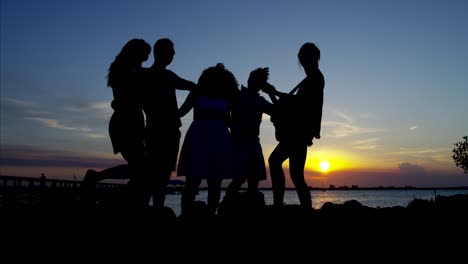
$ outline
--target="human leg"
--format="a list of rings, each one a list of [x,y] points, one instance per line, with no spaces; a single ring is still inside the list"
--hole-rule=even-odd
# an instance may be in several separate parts
[[[151,131],[148,135],[145,141],[146,142],[147,164],[147,171],[154,175],[148,175],[146,178],[146,188],[149,189],[149,197],[153,196],[153,205],[156,207],[164,206],[167,189],[167,185],[172,173],[175,169],[178,155],[180,138],[180,132],[178,128],[173,130],[163,131]]]
[[[258,192],[258,190],[259,182],[255,175],[253,175],[247,178],[248,187],[247,189],[248,193],[252,193],[253,194]]]
[[[166,194],[167,192],[167,184],[169,180],[172,173],[172,170],[162,170],[158,173],[158,177],[155,181],[155,186],[153,196],[153,206],[156,207],[160,207],[164,206]]]
[[[221,186],[222,180],[220,179],[209,179],[207,180],[208,186],[208,210],[210,214],[214,215],[216,212],[219,203],[221,192]]]
[[[225,198],[228,197],[230,197],[235,194],[238,193],[239,190],[244,183],[245,182],[245,178],[239,177],[234,179],[233,179],[229,185],[228,186],[226,191]]]
[[[198,193],[199,186],[201,183],[202,179],[200,178],[188,177],[187,175],[183,193],[182,191],[181,204],[181,213],[184,214],[190,214],[190,212],[193,206],[196,196]]]
[[[144,207],[148,206],[150,197],[150,191],[146,185],[148,175],[147,164],[144,146],[142,142],[141,145],[137,146],[129,151],[125,151],[121,152],[122,156],[127,160],[128,164],[128,178],[130,179],[128,183],[129,201],[132,206],[140,206]]]
[[[286,144],[280,142],[273,151],[270,155],[269,160],[268,158],[269,164],[272,183],[273,195],[274,205],[280,206],[283,205],[284,198],[285,184],[285,177],[284,172],[282,167],[282,163],[288,158],[288,149]]]
[[[304,169],[307,153],[307,145],[299,144],[292,147],[290,159],[290,175],[294,185],[295,185],[299,200],[301,205],[306,208],[311,208],[312,206],[310,191],[308,186],[304,178]]]

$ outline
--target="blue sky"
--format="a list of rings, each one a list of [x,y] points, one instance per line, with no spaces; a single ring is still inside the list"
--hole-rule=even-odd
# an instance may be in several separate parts
[[[310,171],[307,177],[311,184],[359,184],[468,185],[468,178],[451,160],[453,145],[468,133],[468,103],[468,34],[466,30],[468,6],[464,1],[274,1],[149,1],[64,1],[2,0],[1,5],[0,147],[1,151],[0,174],[38,176],[42,171],[55,177],[82,176],[88,167],[100,169],[122,162],[121,156],[113,155],[107,130],[112,94],[105,81],[108,67],[123,45],[131,38],[143,38],[152,45],[160,37],[169,37],[175,42],[176,56],[169,68],[184,78],[196,81],[203,69],[221,62],[234,73],[241,84],[245,84],[250,71],[258,67],[270,67],[270,82],[282,91],[289,91],[305,76],[298,63],[297,53],[303,42],[314,42],[322,51],[320,66],[326,80],[322,136],[309,150],[307,167]],[[262,125],[261,140],[266,158],[275,145],[272,125],[266,116]],[[321,160],[331,162],[330,173],[324,174],[316,171]],[[183,135],[191,121],[190,115],[184,118]],[[178,92],[179,104],[186,97],[186,92]],[[144,66],[153,64],[151,56]]]

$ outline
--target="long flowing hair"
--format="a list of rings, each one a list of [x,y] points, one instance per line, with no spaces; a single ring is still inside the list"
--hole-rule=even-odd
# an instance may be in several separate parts
[[[151,51],[151,46],[147,42],[142,39],[135,38],[127,42],[111,64],[108,70],[107,81],[107,87],[113,87],[120,82],[122,76],[126,76],[126,73],[138,67],[140,67],[142,62],[147,58]]]

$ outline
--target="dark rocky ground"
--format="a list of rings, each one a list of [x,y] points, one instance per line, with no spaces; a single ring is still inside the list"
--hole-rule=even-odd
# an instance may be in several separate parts
[[[468,195],[456,195],[448,197],[437,196],[435,200],[423,200],[415,199],[406,208],[401,206],[382,208],[375,208],[367,207],[354,200],[348,201],[343,204],[325,203],[321,209],[304,209],[297,205],[288,205],[280,207],[266,206],[261,191],[256,195],[248,195],[242,192],[231,199],[223,201],[220,205],[216,216],[208,215],[205,202],[198,202],[191,214],[177,217],[170,208],[148,208],[137,210],[122,206],[125,199],[125,190],[117,188],[100,190],[96,195],[99,202],[95,207],[84,206],[79,197],[77,188],[60,188],[19,187],[15,188],[1,188],[0,193],[0,210],[3,221],[19,222],[23,221],[32,223],[43,219],[46,225],[80,226],[88,223],[94,227],[87,217],[102,218],[103,225],[108,224],[123,222],[129,225],[135,222],[143,226],[147,223],[149,229],[158,229],[158,221],[163,226],[167,226],[166,231],[176,232],[185,229],[197,229],[196,226],[208,228],[223,228],[227,232],[232,229],[236,232],[251,229],[260,232],[286,232],[295,231],[326,234],[344,232],[357,233],[368,230],[371,225],[380,224],[379,231],[391,233],[395,231],[401,232],[419,230],[423,231],[424,227],[430,227],[434,230],[452,229],[468,223]],[[56,217],[65,221],[57,221]]]
[[[177,217],[170,208],[148,208],[137,210],[121,206],[125,191],[117,189],[102,190],[98,195],[99,205],[91,208],[82,204],[75,189],[46,189],[37,187],[26,189],[0,189],[0,237],[4,244],[17,246],[32,245],[81,250],[96,250],[109,247],[123,251],[135,246],[146,252],[160,252],[175,257],[188,257],[187,249],[199,252],[195,255],[203,259],[204,254],[223,253],[222,257],[236,258],[249,252],[259,256],[280,254],[292,257],[304,254],[308,257],[330,250],[328,258],[341,257],[346,251],[346,257],[365,257],[372,260],[370,251],[379,253],[379,262],[388,257],[402,256],[407,253],[416,256],[444,255],[444,262],[450,257],[465,256],[468,234],[468,195],[438,196],[432,201],[415,199],[407,207],[369,208],[353,200],[340,204],[325,203],[321,209],[304,209],[297,205],[288,205],[280,207],[266,206],[262,193],[253,196],[242,193],[220,204],[217,216],[209,215],[203,202],[198,202],[191,214]]]

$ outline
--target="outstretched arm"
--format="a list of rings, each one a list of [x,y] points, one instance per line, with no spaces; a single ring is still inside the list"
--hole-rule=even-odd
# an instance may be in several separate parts
[[[172,72],[170,72],[174,75],[172,76],[175,83],[175,88],[181,90],[187,90],[191,91],[196,89],[197,85],[193,82],[182,78],[180,77],[176,74]]]
[[[271,100],[274,105],[278,100],[277,96],[278,97],[280,97],[286,94],[281,92],[280,92],[272,85],[268,83],[266,83],[262,90],[263,92],[267,93]]]
[[[196,91],[191,91],[188,95],[186,99],[179,109],[179,116],[182,117],[186,115],[193,107],[195,103],[195,101],[197,97],[198,96]]]
[[[182,90],[186,90],[191,91],[196,90],[197,85],[194,82],[190,81],[184,79],[179,77],[178,84],[177,82],[176,89]]]

